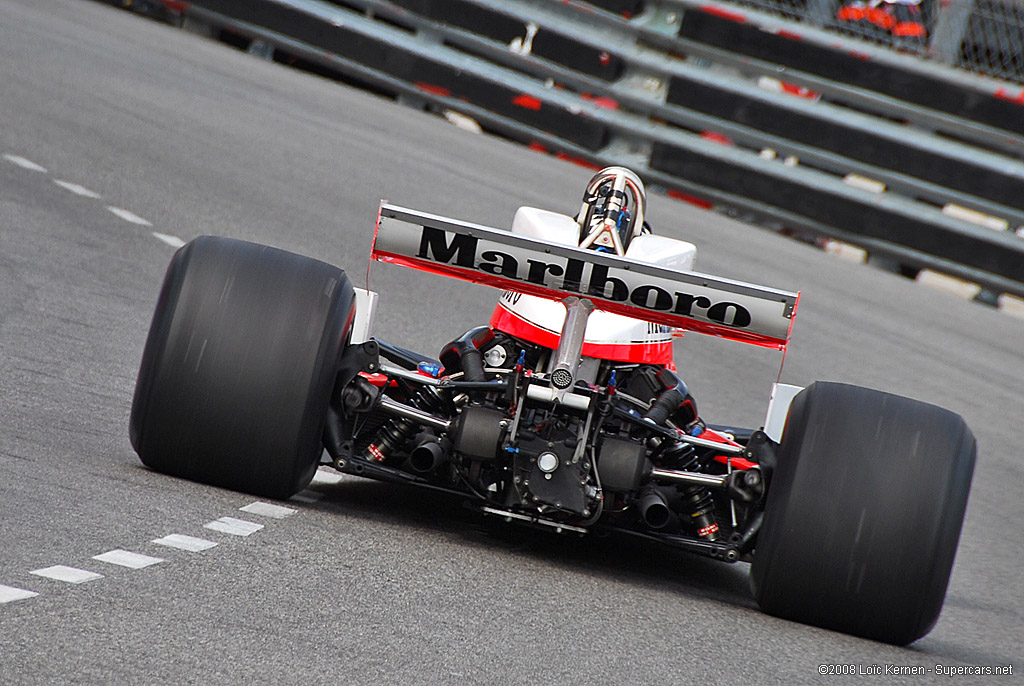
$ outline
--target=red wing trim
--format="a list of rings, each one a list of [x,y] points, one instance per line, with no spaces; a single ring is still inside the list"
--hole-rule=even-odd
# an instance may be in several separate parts
[[[798,294],[709,275],[669,269],[656,265],[552,243],[500,230],[389,205],[381,205],[371,256],[375,259],[498,288],[555,300],[571,297],[590,298],[599,309],[637,319],[784,351],[792,321],[792,310]]]
[[[504,290],[512,290],[550,299],[562,299],[576,294],[561,290],[530,284],[526,282],[483,273],[476,270],[382,251],[374,249],[372,257],[379,261],[395,264],[475,283],[492,286]],[[646,311],[626,305],[600,300],[600,309],[631,317],[705,334],[781,350],[785,349],[788,340],[738,330],[727,326],[721,326],[684,317]]]

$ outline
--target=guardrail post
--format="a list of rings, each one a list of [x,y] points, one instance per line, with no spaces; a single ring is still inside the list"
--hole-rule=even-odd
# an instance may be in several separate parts
[[[938,4],[938,11],[928,50],[929,55],[935,60],[948,65],[955,65],[959,60],[961,44],[969,24],[970,17],[974,9],[975,0],[942,0]]]
[[[649,1],[643,11],[633,22],[649,30],[672,36],[677,36],[683,15],[683,8],[677,4],[670,4],[656,0]]]
[[[408,92],[401,92],[396,95],[396,101],[404,106],[423,111],[428,110],[430,103],[428,99]],[[427,44],[438,46],[442,46],[444,41],[444,35],[432,27],[424,26],[418,26],[415,30],[415,34],[417,38]]]
[[[246,51],[249,54],[270,61],[274,60],[273,59],[275,49],[272,44],[266,41],[257,39],[251,41]]]
[[[662,104],[666,102],[669,84],[668,80],[664,75],[639,68],[632,64],[627,64],[626,70],[618,82],[633,94],[655,103]],[[646,4],[642,13],[629,22],[646,29],[671,36],[677,35],[683,18],[683,9],[677,4],[656,0],[652,0]],[[653,145],[650,140],[639,136],[625,136],[619,133],[613,137],[603,153],[622,160],[622,164],[636,168],[649,168]],[[700,60],[702,66],[710,66],[710,63]]]
[[[206,38],[215,38],[217,31],[215,27],[209,24],[187,15],[182,17],[180,28],[185,31]]]
[[[837,0],[808,0],[806,7],[806,13],[805,20],[810,24],[814,26],[821,27],[826,26],[830,23],[835,21],[837,8]]]

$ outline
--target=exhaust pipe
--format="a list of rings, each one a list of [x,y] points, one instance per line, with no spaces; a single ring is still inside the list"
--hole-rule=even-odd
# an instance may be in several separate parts
[[[677,500],[677,491],[673,488],[668,494],[665,489],[655,487],[646,487],[639,493],[639,511],[644,522],[649,528],[659,530],[678,525],[678,516],[670,505],[669,500]]]
[[[428,433],[421,433],[417,438],[417,446],[409,453],[409,464],[411,469],[417,473],[426,474],[448,462],[450,455],[449,448],[450,444],[447,440]]]

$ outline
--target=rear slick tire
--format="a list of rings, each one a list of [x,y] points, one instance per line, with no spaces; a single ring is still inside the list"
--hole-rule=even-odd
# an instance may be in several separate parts
[[[976,454],[975,438],[959,415],[930,404],[854,386],[817,382],[798,394],[791,405],[766,503],[764,523],[757,539],[751,570],[751,588],[761,609],[772,615],[893,644],[906,645],[926,635],[937,621],[946,593],[967,502]]]
[[[144,464],[157,471],[211,485],[284,500],[308,485],[320,460],[324,419],[354,313],[354,292],[343,271],[326,263],[273,248],[232,239],[204,236],[191,241],[174,254],[165,276],[140,365],[130,419],[130,441]]]

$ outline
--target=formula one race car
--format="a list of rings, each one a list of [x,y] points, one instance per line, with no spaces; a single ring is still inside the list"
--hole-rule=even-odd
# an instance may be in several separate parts
[[[143,355],[130,418],[130,441],[144,464],[160,472],[281,500],[305,488],[322,462],[345,473],[457,495],[486,516],[567,535],[607,532],[638,537],[727,562],[751,561],[751,587],[761,608],[775,615],[896,644],[910,643],[930,631],[942,607],[963,519],[975,458],[975,440],[959,415],[921,402],[839,383],[774,387],[766,420],[755,429],[725,429],[706,422],[672,362],[672,332],[683,329],[785,350],[800,294],[693,272],[695,246],[651,233],[644,220],[645,192],[639,177],[622,167],[609,167],[591,179],[576,217],[523,206],[507,232],[382,203],[371,257],[504,289],[490,323],[457,336],[435,359],[370,336],[377,294],[353,288],[343,271],[317,260],[238,240],[202,236],[179,249],[168,267]]]

